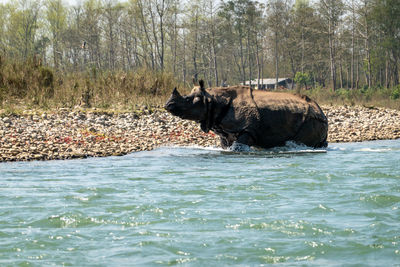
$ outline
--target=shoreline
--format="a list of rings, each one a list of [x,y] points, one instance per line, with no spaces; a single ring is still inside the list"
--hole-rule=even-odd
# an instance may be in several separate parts
[[[200,130],[200,126],[196,123],[175,117],[160,109],[154,111],[146,110],[139,117],[135,112],[114,114],[90,109],[83,111],[71,109],[61,109],[41,113],[14,115],[0,117],[0,162],[40,160],[57,160],[92,157],[119,156],[138,151],[151,150],[158,147],[168,145],[189,146],[194,145],[206,147],[219,146],[219,138],[212,131],[206,134]],[[321,106],[329,121],[328,143],[347,142],[356,142],[377,140],[396,139],[400,138],[400,111],[386,108],[369,108],[358,106]]]

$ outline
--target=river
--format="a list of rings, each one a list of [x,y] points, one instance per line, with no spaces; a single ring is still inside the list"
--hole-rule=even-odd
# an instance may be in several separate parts
[[[356,143],[330,144],[327,151],[310,151],[293,145],[273,150],[237,153],[217,149],[164,147],[152,151],[133,153],[124,157],[91,158],[80,160],[0,163],[0,266],[62,266],[114,266],[153,265],[217,266],[238,265],[256,266],[277,263],[284,265],[327,265],[400,266],[400,140]]]

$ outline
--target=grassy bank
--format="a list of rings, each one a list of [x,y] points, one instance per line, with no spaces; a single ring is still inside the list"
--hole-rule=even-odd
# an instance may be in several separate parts
[[[34,60],[30,60],[24,63],[8,61],[0,58],[0,109],[4,112],[13,113],[23,109],[44,109],[81,107],[86,108],[93,107],[103,109],[131,110],[141,106],[159,106],[164,103],[174,87],[179,85],[172,74],[149,71],[144,68],[136,71],[124,72],[120,71],[112,72],[100,72],[94,68],[72,73],[65,73],[43,66]]]
[[[341,89],[334,91],[328,88],[322,88],[318,87],[307,90],[300,90],[299,92],[308,96],[316,101],[322,105],[346,105],[350,106],[359,105],[367,107],[383,107],[395,109],[400,110],[400,85],[394,88],[380,88],[382,87],[374,88],[350,89]]]
[[[137,71],[121,72],[100,72],[94,68],[72,73],[66,73],[43,66],[33,59],[26,62],[15,62],[0,57],[0,113],[19,113],[27,109],[38,109],[45,110],[59,108],[71,108],[76,107],[126,111],[135,110],[144,106],[161,106],[167,99],[172,89],[176,86],[187,93],[191,88],[185,88],[169,73],[154,72],[143,68]],[[369,107],[387,107],[400,110],[400,87],[390,89],[382,88],[369,88],[349,90],[345,89],[340,89],[335,92],[327,88],[316,88],[308,90],[300,90],[300,93],[307,95],[321,104],[346,105],[361,105]]]

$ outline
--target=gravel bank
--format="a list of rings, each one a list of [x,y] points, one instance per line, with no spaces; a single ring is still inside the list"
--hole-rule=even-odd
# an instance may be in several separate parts
[[[39,114],[29,114],[17,116],[0,117],[0,161],[46,160],[109,156],[114,155],[123,155],[136,151],[150,150],[160,146],[179,145],[219,146],[219,138],[212,133],[204,134],[196,123],[179,119],[170,115],[161,109],[153,112],[146,110],[143,115],[139,116],[134,113],[123,113],[117,114],[98,112],[94,110],[83,111],[61,109],[56,111]],[[400,111],[380,108],[323,106],[323,109],[329,120],[329,133],[328,142],[348,142],[400,138]]]

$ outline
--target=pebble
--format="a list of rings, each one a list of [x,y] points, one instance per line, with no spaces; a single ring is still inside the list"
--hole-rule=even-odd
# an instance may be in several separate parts
[[[140,116],[133,112],[116,114],[106,113],[99,113],[89,110],[85,111],[63,109],[55,111],[50,111],[40,115],[30,111],[25,112],[21,115],[16,115],[0,118],[0,161],[50,160],[124,155],[136,151],[151,150],[160,146],[177,145],[185,146],[198,145],[209,147],[219,146],[219,138],[212,132],[206,133],[202,132],[199,125],[194,122],[180,119],[173,116],[161,109],[145,112]],[[329,120],[328,142],[356,142],[381,139],[395,139],[400,138],[400,111],[396,110],[380,108],[367,108],[359,106],[321,106]]]

